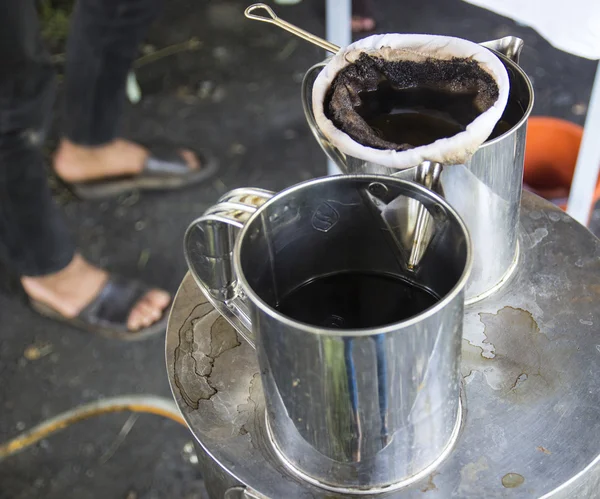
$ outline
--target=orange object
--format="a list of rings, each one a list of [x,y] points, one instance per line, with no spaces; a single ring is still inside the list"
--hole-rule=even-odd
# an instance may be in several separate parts
[[[583,127],[574,123],[557,118],[541,116],[535,116],[528,119],[523,182],[531,191],[549,200],[555,200],[561,209],[565,210],[567,201],[574,173],[583,132]],[[600,198],[600,182],[598,180],[594,194],[594,205]]]

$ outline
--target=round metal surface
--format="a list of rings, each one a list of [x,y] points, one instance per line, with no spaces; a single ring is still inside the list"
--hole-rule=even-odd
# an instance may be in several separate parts
[[[466,415],[462,432],[452,453],[434,472],[409,487],[376,497],[396,498],[501,497],[521,498],[540,497],[595,497],[600,487],[600,375],[600,241],[575,220],[542,199],[524,192],[521,210],[520,251],[518,266],[505,286],[493,295],[466,308],[462,364],[466,401]],[[199,445],[205,467],[218,470],[218,480],[229,486],[246,486],[256,497],[279,498],[332,498],[340,496],[295,478],[277,458],[267,438],[261,382],[255,352],[206,300],[189,275],[183,281],[173,305],[166,338],[166,362],[173,395]]]

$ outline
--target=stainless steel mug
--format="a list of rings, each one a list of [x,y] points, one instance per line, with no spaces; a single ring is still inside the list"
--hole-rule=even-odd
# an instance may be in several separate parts
[[[473,242],[474,258],[473,270],[466,292],[467,303],[474,302],[494,292],[507,280],[516,264],[518,256],[518,230],[525,147],[526,125],[533,106],[533,89],[530,81],[518,64],[518,58],[523,45],[523,41],[515,37],[506,37],[499,40],[482,43],[499,57],[507,69],[510,83],[509,98],[505,113],[511,128],[500,136],[485,142],[466,165],[453,165],[449,168],[442,168],[439,179],[433,187],[439,193],[455,208],[467,225]],[[350,156],[337,149],[318,128],[312,109],[312,86],[317,75],[328,62],[324,61],[310,68],[303,79],[302,98],[305,115],[312,132],[326,154],[344,173],[372,173],[392,175],[409,180],[417,180],[422,173],[416,167],[400,171]]]
[[[265,399],[268,436],[275,454],[296,474],[326,489],[351,493],[372,493],[405,485],[431,471],[450,450],[459,432],[461,416],[459,365],[460,361],[464,292],[471,265],[471,244],[467,229],[453,208],[440,196],[418,184],[387,176],[369,175],[318,178],[274,194],[265,191],[240,189],[227,195],[187,228],[184,245],[187,262],[196,282],[218,309],[257,350]],[[333,306],[346,289],[338,287],[314,307],[325,310],[326,320],[315,325],[284,314],[279,307],[300,288],[325,276],[344,276],[353,273],[392,277],[435,296],[433,304],[410,317],[389,324],[382,319],[376,326],[356,329],[345,328],[347,318]],[[359,288],[351,297],[352,307],[369,312],[378,311],[382,299],[399,299],[399,308],[411,303],[377,289],[371,296]]]

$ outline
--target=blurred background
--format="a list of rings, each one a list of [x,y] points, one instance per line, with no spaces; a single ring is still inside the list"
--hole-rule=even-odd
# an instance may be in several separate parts
[[[326,160],[305,123],[300,102],[300,84],[305,70],[325,57],[323,51],[272,26],[246,20],[242,11],[251,2],[236,0],[169,0],[160,19],[154,24],[141,48],[135,71],[142,94],[141,102],[128,105],[125,136],[149,145],[157,140],[211,150],[220,159],[221,169],[216,178],[202,186],[167,194],[130,193],[108,201],[84,202],[73,198],[56,180],[51,183],[85,256],[93,262],[128,276],[136,276],[174,292],[186,271],[181,242],[185,227],[227,190],[245,185],[277,190],[326,172]],[[0,295],[0,443],[48,417],[85,402],[123,393],[150,393],[170,397],[164,364],[164,339],[160,336],[140,343],[124,343],[81,332],[40,317],[4,291]],[[154,416],[120,413],[82,422],[0,463],[0,498],[111,498],[138,499],[202,497],[202,485],[190,447],[191,435],[176,423]],[[556,50],[531,29],[459,0],[374,0],[375,32],[410,32],[452,35],[480,42],[513,34],[526,41],[520,63],[533,82],[536,102],[533,115],[556,116],[583,125],[597,63]],[[72,0],[42,0],[41,7],[44,31],[60,79]],[[295,6],[274,6],[282,18],[322,36],[325,32],[324,1],[304,0]],[[62,110],[59,93],[52,132],[46,146],[49,156],[60,135]],[[592,216],[591,228],[599,234],[600,216]]]

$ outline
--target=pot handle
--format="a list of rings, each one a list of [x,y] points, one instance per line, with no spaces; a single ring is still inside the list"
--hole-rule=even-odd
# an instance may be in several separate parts
[[[332,144],[329,140],[322,132],[318,126],[314,115],[312,103],[312,94],[314,82],[318,74],[328,63],[328,59],[311,67],[306,73],[303,79],[301,91],[301,96],[304,113],[311,131],[324,152],[328,157],[332,161],[339,167],[342,172],[348,173],[345,154],[340,151],[337,147]]]
[[[184,238],[184,255],[190,271],[195,281],[210,302],[236,329],[250,344],[254,346],[252,327],[247,299],[239,286],[232,260],[235,243],[240,230],[254,213],[275,194],[271,191],[244,188],[231,191],[222,197],[199,218],[193,221],[187,229]]]
[[[519,64],[520,55],[524,45],[524,41],[518,37],[512,36],[507,36],[500,39],[483,42],[480,43],[480,45],[498,52],[517,64]]]
[[[417,210],[413,239],[409,257],[407,261],[407,270],[412,271],[418,270],[420,262],[429,245],[431,238],[429,232],[429,227],[432,217],[425,206],[419,203]],[[414,182],[423,186],[430,190],[439,194],[443,197],[444,194],[440,179],[444,166],[440,163],[429,161],[424,161],[417,166],[415,172],[413,180]]]

